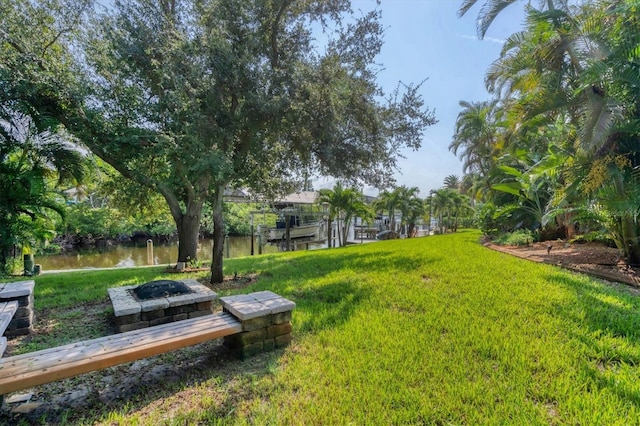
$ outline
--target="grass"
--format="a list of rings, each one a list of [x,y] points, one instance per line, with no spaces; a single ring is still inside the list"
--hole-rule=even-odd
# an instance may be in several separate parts
[[[481,247],[476,232],[383,242],[337,249],[226,260],[226,273],[259,273],[260,279],[244,292],[269,289],[296,302],[293,320],[294,343],[286,349],[245,362],[228,360],[224,371],[211,370],[199,383],[185,382],[170,386],[170,391],[103,409],[100,413],[86,413],[79,423],[138,424],[482,424],[640,424],[640,299],[629,289],[611,285],[549,266],[525,261]],[[36,309],[104,299],[107,287],[142,282],[162,276],[161,269],[138,269],[36,277]]]

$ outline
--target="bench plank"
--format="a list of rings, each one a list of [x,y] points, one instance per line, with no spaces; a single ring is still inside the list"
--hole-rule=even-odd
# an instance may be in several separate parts
[[[76,342],[61,346],[41,350],[37,352],[39,357],[44,357],[48,354],[65,353],[72,353],[76,349],[80,351],[85,350],[91,350],[92,347],[101,347],[106,345],[115,347],[121,345],[126,345],[129,341],[138,342],[148,341],[161,338],[170,334],[182,335],[185,331],[185,327],[189,327],[190,330],[197,330],[204,327],[210,327],[211,323],[214,319],[234,323],[239,322],[231,315],[214,314],[201,317],[203,319],[197,322],[198,318],[183,320],[117,334],[102,337],[85,341]],[[33,358],[35,353],[27,353],[11,357],[11,361],[20,362],[22,358],[29,359]],[[0,358],[0,367],[4,366]]]
[[[14,300],[15,301],[0,302],[0,337],[4,333],[16,312],[18,308],[18,301]]]
[[[213,327],[235,326],[239,322],[230,314],[219,315],[208,315],[198,322],[197,319],[174,322],[163,325],[107,336],[86,341],[71,343],[66,345],[42,350],[37,352],[27,353],[0,360],[0,377],[20,373],[20,369],[27,362],[31,370],[43,368],[55,363],[68,363],[78,361],[91,356],[99,356],[114,352],[121,353],[132,349],[136,349],[148,344],[154,344],[159,341],[179,338],[187,333],[191,335],[206,332]]]
[[[127,332],[25,354],[0,359],[0,391],[4,394],[124,363],[201,343],[210,340],[241,332],[243,327],[236,318],[227,313],[219,313]]]

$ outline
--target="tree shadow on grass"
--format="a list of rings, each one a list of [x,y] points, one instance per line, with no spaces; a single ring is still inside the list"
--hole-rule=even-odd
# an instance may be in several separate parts
[[[180,406],[193,406],[202,411],[202,418],[216,420],[228,416],[241,401],[253,398],[251,383],[270,374],[270,367],[283,354],[282,350],[257,356],[245,361],[237,361],[228,355],[218,340],[151,358],[149,364],[144,360],[119,366],[36,388],[36,399],[43,404],[29,414],[15,415],[6,412],[0,413],[0,424],[31,424],[45,420],[47,424],[83,424],[96,421],[106,421],[110,413],[146,413],[170,408],[162,408],[163,402]],[[346,322],[371,295],[373,288],[357,278],[377,270],[382,265],[388,271],[420,268],[438,260],[437,256],[426,256],[414,251],[401,252],[379,248],[365,253],[344,248],[318,258],[310,253],[275,259],[269,256],[241,259],[232,264],[239,270],[261,271],[262,276],[254,285],[234,292],[246,293],[268,289],[296,302],[299,315],[293,313],[294,337],[336,327]],[[199,407],[188,398],[201,398],[198,383],[210,383],[205,391],[213,400]],[[57,399],[56,394],[80,393],[80,398],[63,401]],[[318,286],[313,278],[322,279],[331,274],[336,274]],[[350,271],[340,277],[341,269]],[[248,381],[246,386],[238,385]]]
[[[344,269],[358,273],[368,274],[379,269],[404,271],[410,269],[416,269],[440,260],[441,256],[434,256],[433,253],[425,254],[413,252],[401,252],[389,250],[377,250],[364,253],[349,250],[350,246],[345,248],[336,249],[330,254],[325,254],[321,257],[316,257],[312,254],[305,253],[301,255],[296,255],[286,258],[275,258],[271,257],[239,259],[228,268],[227,273],[236,270],[242,270],[254,272],[259,271],[262,277],[261,281],[274,287],[273,292],[281,286],[282,277],[294,277],[301,281],[309,278],[323,276]],[[287,288],[281,288],[281,291],[286,292]]]
[[[300,255],[270,263],[268,259],[253,265],[256,270],[262,270],[261,277],[255,285],[242,291],[270,290],[295,302],[297,312],[303,311],[304,315],[294,313],[294,331],[303,333],[314,332],[338,326],[348,320],[361,303],[369,298],[372,292],[371,285],[366,282],[366,276],[381,268],[388,272],[398,271],[415,270],[437,261],[439,257],[419,255],[414,252],[400,253],[396,251],[380,250],[364,253],[351,251],[347,248],[337,250],[330,254],[324,254],[320,259],[312,255]],[[340,270],[348,271],[341,277]],[[303,317],[302,321],[295,319]],[[293,284],[291,278],[295,276]]]
[[[634,380],[620,380],[617,376],[622,365],[640,366],[640,298],[627,289],[610,287],[606,284],[600,284],[595,281],[588,281],[567,275],[558,273],[545,276],[547,280],[557,283],[573,291],[576,296],[576,302],[571,304],[559,304],[555,305],[556,314],[576,325],[573,329],[584,330],[584,332],[570,331],[570,336],[583,344],[587,358],[581,365],[582,373],[593,380],[593,384],[600,390],[605,389],[618,396],[621,400],[630,402],[635,405],[640,405],[640,393],[635,389]]]

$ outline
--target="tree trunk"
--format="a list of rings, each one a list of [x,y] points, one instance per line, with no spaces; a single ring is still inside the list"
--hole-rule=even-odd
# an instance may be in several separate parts
[[[624,246],[622,249],[629,264],[640,264],[640,245],[638,237],[638,230],[634,219],[629,217],[625,217],[621,219],[622,239]]]
[[[566,231],[565,236],[568,241],[575,238],[576,232],[575,222],[574,219],[575,215],[572,213],[566,213],[561,216],[562,222],[561,224],[565,226]]]
[[[9,256],[9,250],[5,247],[0,247],[0,274],[8,273],[7,268],[7,263]]]
[[[224,234],[223,205],[224,186],[222,185],[215,189],[214,197],[212,201],[213,219],[213,248],[211,268],[211,284],[222,283],[224,278],[223,272]]]
[[[190,259],[196,260],[198,243],[199,231],[204,201],[204,197],[191,196],[185,201],[186,207],[183,212],[182,204],[178,199],[174,191],[169,188],[165,185],[159,185],[154,189],[159,191],[166,201],[177,228],[179,248],[178,249],[178,262],[186,262]]]
[[[178,254],[178,262],[185,262],[197,259],[197,250],[200,224],[202,212],[203,201],[194,201],[187,204],[186,212],[177,217],[173,216],[176,223],[179,243]]]

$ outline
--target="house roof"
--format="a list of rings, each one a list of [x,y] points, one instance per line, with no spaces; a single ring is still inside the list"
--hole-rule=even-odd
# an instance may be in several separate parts
[[[319,193],[316,191],[302,191],[293,193],[281,198],[274,201],[274,204],[278,205],[283,204],[310,204],[308,205],[316,204]]]

